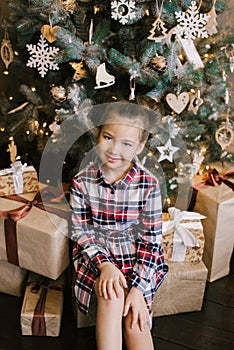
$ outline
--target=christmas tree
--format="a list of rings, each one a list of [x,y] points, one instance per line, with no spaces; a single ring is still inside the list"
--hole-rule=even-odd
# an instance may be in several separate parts
[[[228,9],[226,0],[165,0],[143,1],[121,0],[117,1],[83,0],[13,0],[5,2],[8,11],[1,25],[2,42],[1,47],[1,77],[2,81],[0,113],[0,145],[4,151],[10,136],[14,137],[22,159],[32,163],[38,171],[50,167],[50,172],[39,180],[54,183],[62,176],[62,181],[69,182],[80,166],[85,155],[93,146],[92,124],[88,116],[93,107],[106,103],[125,100],[143,104],[154,111],[161,121],[156,133],[152,133],[141,161],[160,179],[165,207],[174,204],[180,187],[187,186],[195,173],[207,168],[210,164],[218,161],[234,163],[232,147],[234,130],[232,109],[229,102],[230,81],[227,77],[229,72],[233,72],[234,36],[231,29],[219,30],[216,17]]]

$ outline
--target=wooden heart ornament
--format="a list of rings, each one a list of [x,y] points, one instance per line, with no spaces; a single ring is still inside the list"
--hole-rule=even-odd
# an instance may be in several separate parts
[[[55,34],[57,30],[59,27],[60,26],[55,26],[53,27],[49,25],[43,25],[41,28],[41,33],[46,40],[50,43],[52,43],[57,40],[57,38]]]
[[[186,107],[189,101],[189,93],[187,92],[183,92],[178,95],[173,94],[171,93],[167,94],[166,99],[167,102],[170,107],[178,114],[182,112]]]

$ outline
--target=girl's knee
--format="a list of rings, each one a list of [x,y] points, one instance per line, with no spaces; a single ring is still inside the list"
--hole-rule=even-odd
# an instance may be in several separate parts
[[[130,337],[134,336],[135,333],[138,332],[138,328],[139,328],[137,324],[134,328],[132,328],[131,321],[131,317],[128,316],[123,319],[123,330],[125,337]]]
[[[146,328],[146,329],[142,331],[140,328],[141,327],[137,324],[134,325],[134,328],[132,328],[132,316],[130,312],[123,320],[123,329],[125,337],[130,338],[134,337],[135,338],[142,337],[144,333],[146,333],[150,332],[150,328],[148,324]]]
[[[98,279],[97,282],[95,284],[95,288],[94,288],[96,296],[98,308],[101,308],[103,311],[108,312],[118,312],[122,313],[123,312],[124,302],[124,291],[122,287],[120,290],[119,297],[116,297],[116,296],[111,299],[106,299],[103,297],[99,295],[98,288]]]

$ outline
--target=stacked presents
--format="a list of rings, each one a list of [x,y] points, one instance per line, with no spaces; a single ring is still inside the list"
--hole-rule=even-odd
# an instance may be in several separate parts
[[[191,196],[189,202],[188,211],[181,212],[174,208],[169,208],[169,215],[164,215],[163,230],[163,244],[166,258],[171,272],[157,292],[154,307],[154,316],[158,316],[172,314],[180,312],[201,310],[205,284],[205,280],[213,282],[229,274],[231,257],[233,253],[234,243],[233,227],[234,225],[234,217],[231,209],[234,204],[234,172],[233,165],[223,164],[213,164],[204,176],[194,176],[193,180]],[[202,226],[198,223],[202,219]]]
[[[168,213],[163,214],[163,230],[162,243],[164,250],[165,258],[169,267],[169,271],[168,275],[163,283],[157,291],[155,301],[153,305],[153,316],[158,316],[174,314],[183,312],[196,311],[201,310],[203,301],[207,275],[207,268],[202,260],[204,249],[204,239],[203,226],[201,220],[206,217],[196,212],[181,211],[175,208],[169,208]]]
[[[212,282],[229,274],[231,257],[233,253],[234,245],[234,233],[233,235],[234,219],[233,211],[234,203],[234,170],[233,165],[217,163],[212,165],[204,176],[195,176],[193,180],[193,193],[190,204],[190,209],[201,213],[207,217],[203,222],[205,238],[205,246],[203,259],[208,269],[208,281]]]
[[[55,336],[59,335],[63,304],[63,273],[69,264],[69,241],[67,237],[68,227],[66,216],[67,212],[58,205],[46,204],[46,196],[48,188],[40,185],[40,191],[36,172],[33,167],[22,165],[20,161],[15,161],[11,151],[11,168],[0,171],[0,271],[1,275],[0,284],[0,292],[6,293],[16,296],[20,296],[24,294],[24,298],[21,313],[21,327],[23,335],[48,335]]]

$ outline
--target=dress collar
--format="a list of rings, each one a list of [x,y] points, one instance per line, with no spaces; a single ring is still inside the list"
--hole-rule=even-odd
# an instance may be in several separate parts
[[[98,168],[97,173],[97,184],[105,187],[109,187],[115,189],[126,189],[132,181],[134,177],[137,172],[137,164],[134,162],[132,166],[128,172],[125,176],[125,177],[112,184],[107,180],[101,170],[97,162],[97,166]]]

